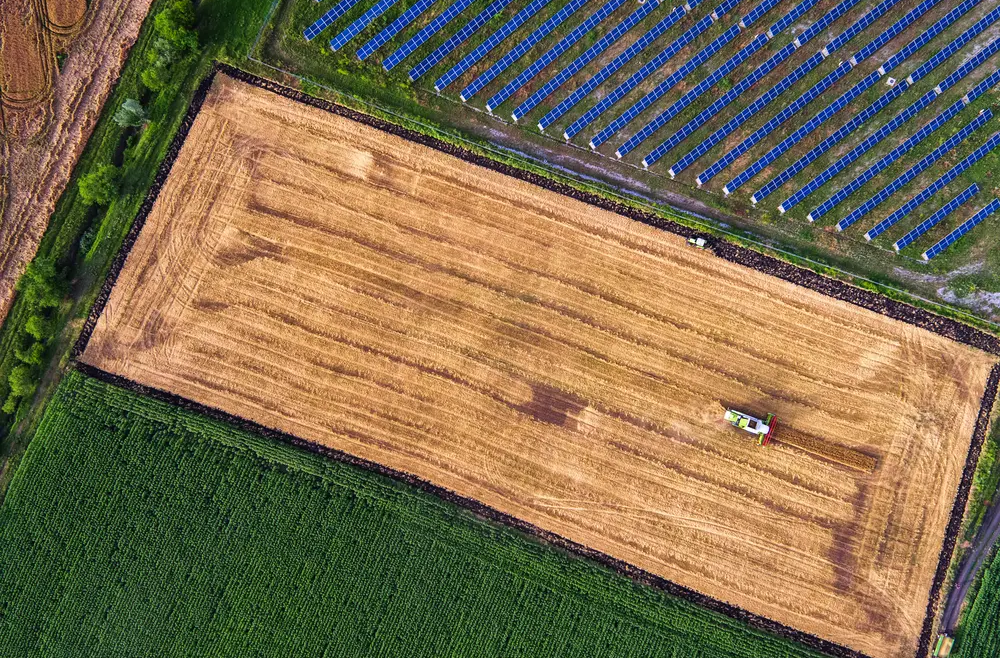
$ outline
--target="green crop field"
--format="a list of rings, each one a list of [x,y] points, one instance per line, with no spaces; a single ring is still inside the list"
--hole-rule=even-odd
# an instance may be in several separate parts
[[[0,509],[0,656],[364,656],[661,656],[693,658],[807,657],[815,652],[613,574],[609,570],[473,516],[470,512],[381,476],[310,454],[94,380],[74,371],[65,378],[49,407]]]

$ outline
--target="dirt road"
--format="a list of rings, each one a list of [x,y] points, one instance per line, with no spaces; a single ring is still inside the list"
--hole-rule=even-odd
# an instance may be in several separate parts
[[[949,593],[946,602],[941,618],[941,631],[950,633],[954,631],[958,625],[963,605],[969,590],[984,562],[997,542],[1000,538],[1000,505],[993,504],[990,508],[976,537],[971,547],[963,558],[959,572]]]

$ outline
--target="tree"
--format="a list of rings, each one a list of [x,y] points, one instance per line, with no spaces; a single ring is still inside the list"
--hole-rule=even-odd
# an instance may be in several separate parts
[[[34,338],[39,341],[46,341],[50,336],[51,327],[45,317],[36,314],[29,317],[24,326],[25,332]]]
[[[37,257],[30,263],[16,285],[16,289],[25,299],[30,307],[36,310],[58,307],[65,294],[65,285],[61,280],[56,270],[54,261],[47,258]]]
[[[107,206],[118,191],[119,177],[120,173],[118,168],[111,164],[100,165],[97,170],[86,175],[81,178],[78,185],[81,198],[87,205]]]
[[[179,54],[186,55],[198,50],[198,42],[197,35],[193,29],[195,22],[195,12],[192,0],[174,0],[154,18],[154,28],[157,35],[170,43]]]
[[[143,125],[147,120],[147,113],[138,100],[131,98],[127,98],[122,104],[112,117],[114,122],[122,127],[138,127]]]
[[[23,363],[31,365],[38,365],[42,364],[45,351],[45,345],[41,342],[33,342],[27,349],[15,348],[15,355],[17,359]]]
[[[32,394],[37,387],[37,383],[34,371],[30,366],[23,364],[17,366],[12,369],[8,378],[8,382],[12,396],[23,398]]]

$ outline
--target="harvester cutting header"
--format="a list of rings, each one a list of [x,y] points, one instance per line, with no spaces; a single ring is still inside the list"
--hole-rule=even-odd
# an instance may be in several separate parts
[[[834,462],[865,473],[872,473],[878,464],[875,458],[853,449],[831,443],[814,436],[786,427],[776,434],[778,418],[775,414],[769,412],[763,420],[748,413],[726,408],[723,418],[734,426],[754,436],[759,446],[767,446],[772,440],[796,448],[813,456]]]

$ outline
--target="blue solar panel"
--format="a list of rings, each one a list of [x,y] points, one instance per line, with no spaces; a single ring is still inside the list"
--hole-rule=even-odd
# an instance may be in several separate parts
[[[476,78],[459,94],[462,101],[468,101],[477,93],[515,62],[525,55],[531,48],[548,35],[584,5],[589,0],[571,0],[531,33],[526,39],[512,49]]]
[[[684,9],[675,8],[655,26],[641,37],[596,74],[575,90],[540,120],[538,126],[542,131],[557,120],[642,51],[685,15]],[[565,139],[570,139],[573,135],[564,135]],[[645,4],[652,5],[652,1]]]
[[[549,4],[553,0],[532,0],[532,2],[523,8],[519,12],[463,58],[435,82],[435,90],[439,92],[453,82],[511,35],[523,24]]]
[[[818,0],[804,0],[786,14],[770,27],[766,33],[770,39],[776,36],[793,23],[807,11],[815,5]]]
[[[642,4],[630,15],[602,37],[566,67],[538,89],[512,112],[512,117],[515,122],[523,117],[542,101],[553,93],[598,56],[640,22],[657,7],[657,1],[650,1]],[[544,130],[540,122],[539,129]]]
[[[795,206],[884,139],[907,122],[937,98],[937,91],[929,91],[908,107],[825,170],[808,184],[779,205],[779,211],[783,213]],[[982,51],[947,77],[938,87],[947,88],[957,83],[985,61],[979,55],[993,47],[992,43]],[[1000,70],[977,85],[963,100],[966,105],[1000,82]],[[950,118],[963,108],[957,102],[935,120]],[[811,222],[817,219],[826,212],[823,205],[808,217]],[[909,86],[905,80],[897,83],[897,88]],[[1000,38],[993,43],[1000,44]],[[943,120],[936,125],[944,125]]]
[[[590,141],[590,148],[595,149],[629,123],[659,99],[729,42],[736,38],[740,32],[740,28],[735,25],[714,40],[685,63],[613,121],[595,135]]]
[[[989,216],[1000,210],[1000,200],[995,198],[989,204],[966,221],[940,241],[922,254],[923,259],[926,261],[938,255],[956,242]]]
[[[864,30],[901,0],[884,0],[867,12],[847,29],[832,40],[824,49],[824,54],[828,56],[845,45]],[[932,0],[925,0],[917,7],[920,8]]]
[[[742,0],[725,0],[711,12],[711,16],[716,22],[724,15],[737,6]]]
[[[861,0],[841,0],[843,1],[825,15],[808,27],[804,32],[794,39],[793,43],[799,48],[820,34],[857,4]]]
[[[588,17],[534,62],[490,98],[486,105],[487,110],[491,112],[529,81],[542,72],[547,66],[553,62],[598,25],[623,4],[627,0],[610,0]]]
[[[839,231],[843,231],[879,205],[890,198],[900,189],[967,138],[976,130],[984,125],[993,116],[990,111],[986,110],[929,154],[920,160],[909,169],[836,224]]]
[[[620,158],[633,150],[655,132],[719,82],[743,62],[768,43],[768,37],[759,34],[755,39],[741,49],[721,66],[694,87],[625,142],[616,152],[616,156]]]
[[[790,119],[824,91],[851,70],[851,65],[844,61],[832,72],[823,78],[789,105],[785,106],[780,112],[712,165],[697,178],[702,185],[722,171],[756,144],[772,132],[779,126]],[[724,186],[723,192],[728,193]]]
[[[998,38],[988,44],[968,61],[964,63],[954,72],[948,76],[939,84],[935,88],[936,93],[941,94],[967,75],[974,70],[993,55],[1000,51],[1000,38]]]
[[[903,93],[908,88],[904,81],[894,87],[847,122],[819,144],[765,185],[752,196],[751,200],[755,204],[762,200],[778,189],[798,173],[860,127]],[[779,206],[779,212],[784,213],[786,208]]]
[[[410,80],[414,81],[421,77],[491,20],[495,16],[501,12],[513,0],[494,0],[489,6],[472,19],[455,34],[438,47],[415,67],[410,70],[409,75]]]
[[[667,140],[655,148],[643,161],[643,166],[648,168],[700,127],[719,114],[719,112],[759,81],[768,73],[794,53],[796,49],[793,44],[788,44],[738,83],[690,121]],[[682,171],[687,165],[682,166],[679,162],[669,172],[672,178]]]
[[[974,87],[974,88],[961,99],[967,105],[972,102],[988,90],[1000,83],[1000,70],[993,73]]]
[[[964,32],[952,42],[942,49],[914,71],[907,79],[910,85],[925,76],[932,70],[949,58],[966,44],[985,30],[1000,18],[1000,7],[997,7]]]
[[[365,60],[380,47],[388,42],[433,4],[437,0],[418,0],[388,26],[366,43],[357,51],[357,55],[360,60]]]
[[[735,117],[714,132],[705,140],[683,158],[678,164],[685,168],[694,162],[727,136],[777,98],[797,81],[806,75],[823,61],[823,55],[817,53],[751,103]],[[705,182],[699,176],[698,181],[699,186]]]
[[[420,30],[383,61],[384,70],[390,71],[467,8],[476,0],[457,0]]]
[[[957,7],[953,9],[940,19],[929,29],[921,34],[889,58],[878,70],[880,74],[884,75],[891,71],[913,54],[919,50],[963,15],[979,4],[982,0],[966,0]]]
[[[911,24],[935,6],[940,0],[924,0],[919,5],[911,10],[887,29],[879,33],[877,37],[852,56],[850,60],[852,64],[856,65],[875,54],[891,40],[897,36]]]
[[[877,83],[880,77],[877,73],[873,72],[815,115],[769,151],[759,159],[749,168],[735,177],[724,187],[731,193],[750,180],[771,163],[800,141],[807,135],[814,131],[838,112],[872,86]]]
[[[764,0],[744,16],[737,24],[744,30],[749,27],[762,17],[782,0]],[[772,38],[770,35],[768,38]]]
[[[689,29],[654,58],[648,62],[594,106],[573,122],[566,130],[564,134],[567,140],[570,139],[595,120],[600,115],[619,101],[651,74],[665,64],[684,47],[712,25],[713,21],[710,16],[706,16]]]
[[[893,248],[897,253],[902,249],[911,244],[965,203],[972,199],[979,191],[978,185],[974,183],[967,188],[937,211],[894,243]]]
[[[922,127],[913,135],[812,211],[807,218],[811,222],[823,216],[856,191],[868,181],[898,159],[960,112],[964,107],[963,101],[959,100]],[[825,178],[830,169],[837,168],[830,176],[834,175],[875,145],[888,134],[902,125],[915,115],[935,98],[934,92],[930,91],[914,104],[899,114],[885,127],[874,133],[846,156],[816,179]]]
[[[360,17],[353,22],[344,30],[331,40],[330,45],[331,49],[336,51],[360,33],[373,21],[398,2],[398,0],[380,0],[370,8]]]
[[[328,11],[309,27],[304,32],[304,36],[307,41],[310,41],[317,36],[330,25],[346,13],[357,4],[361,0],[342,0]]]
[[[948,184],[1000,144],[1000,134],[993,136],[987,143],[977,149],[927,187],[914,196],[886,218],[877,224],[865,234],[866,240],[871,241],[883,233],[943,189]]]

